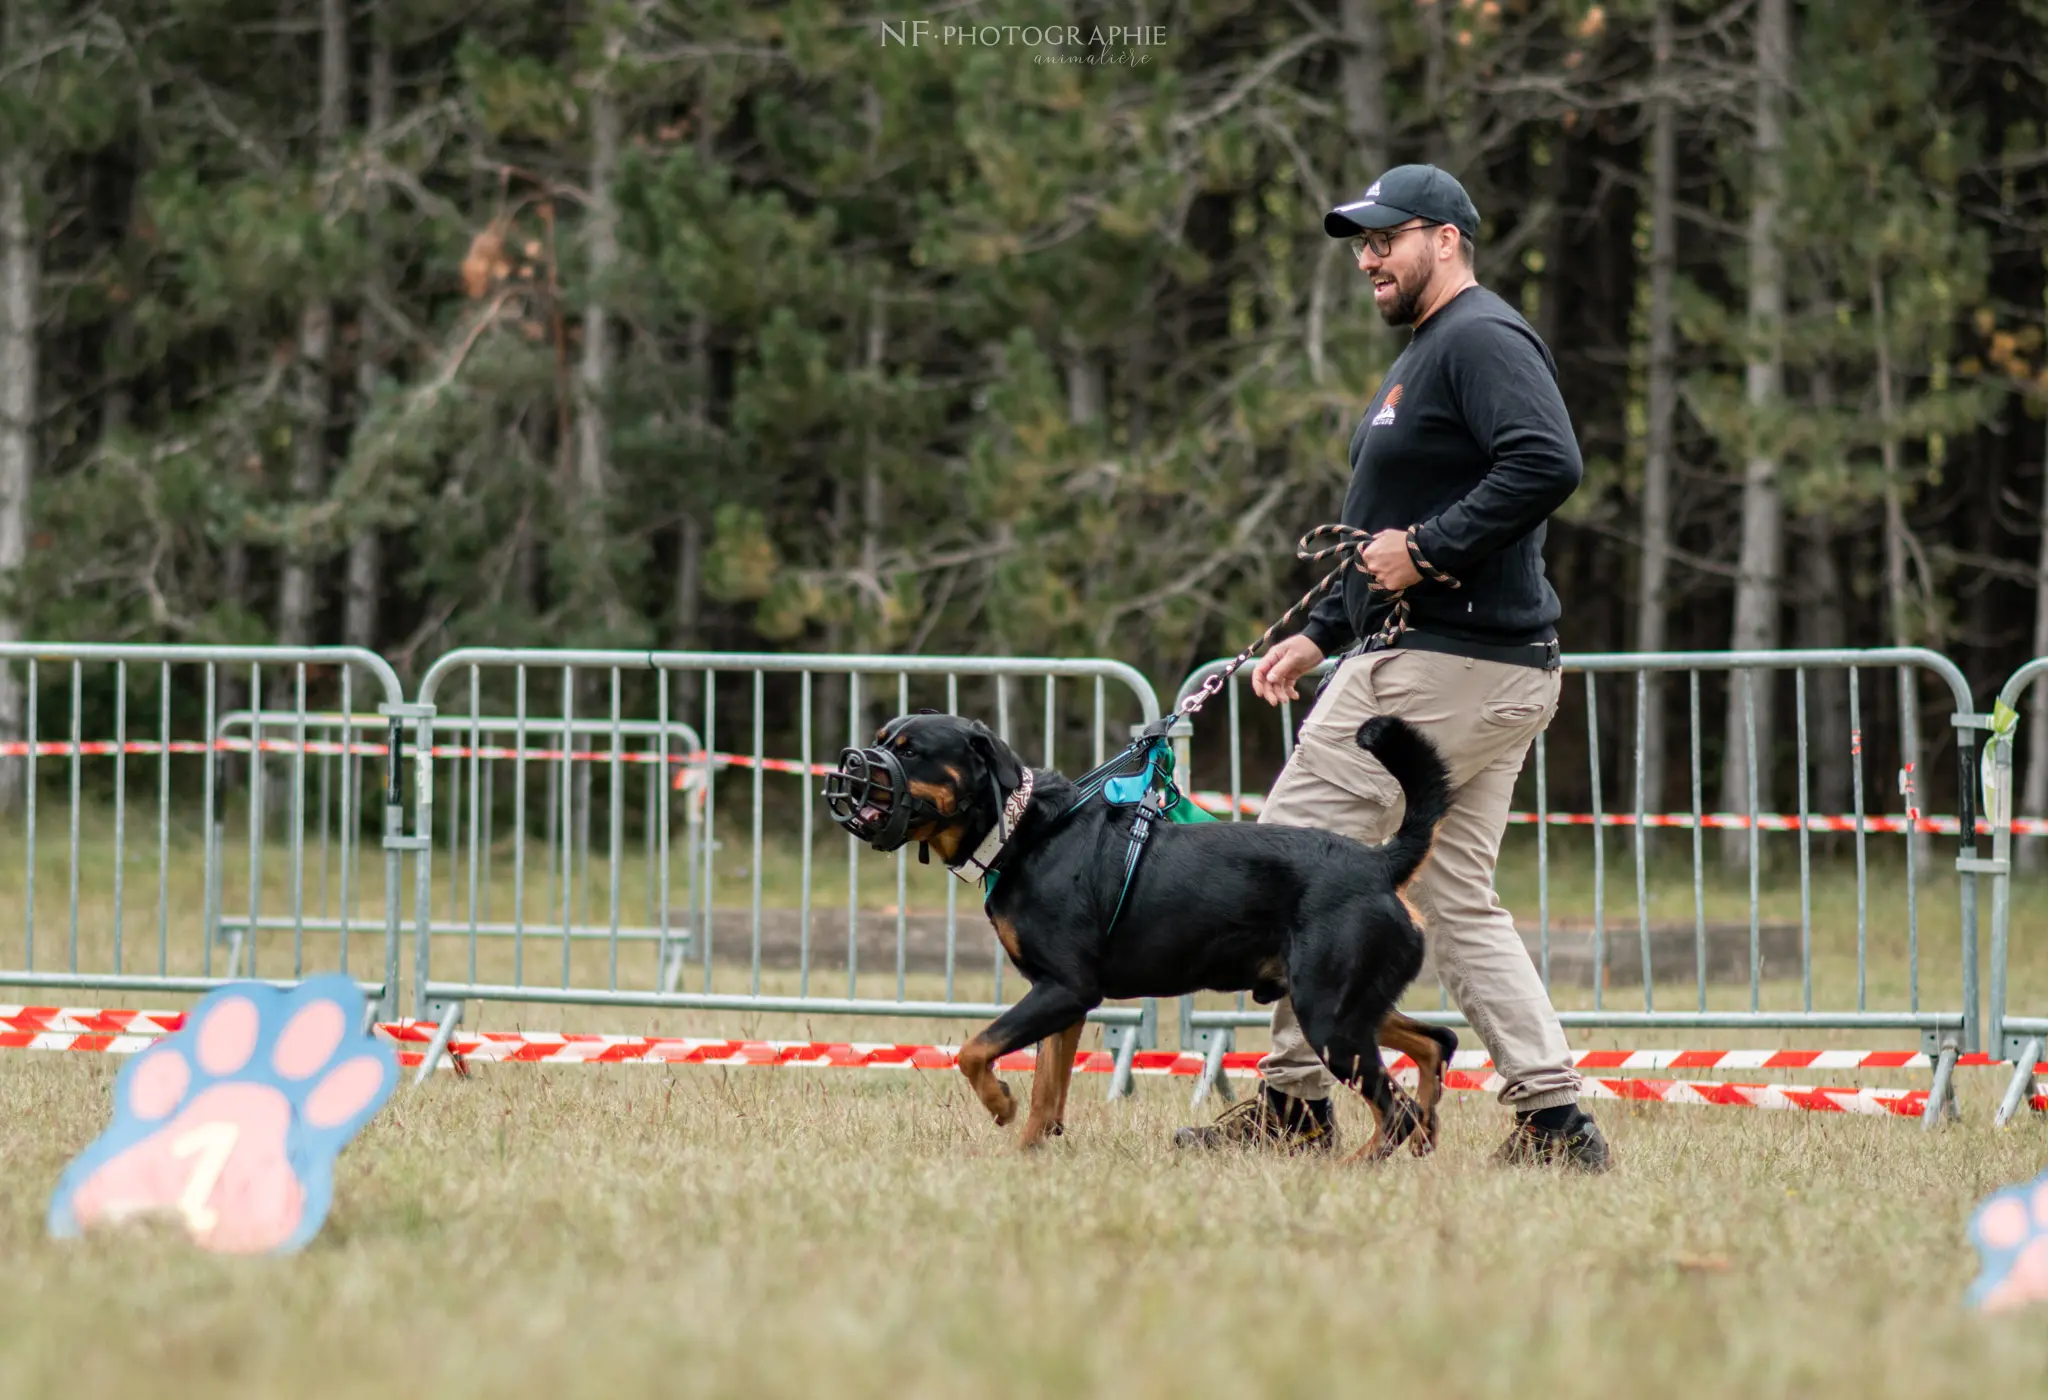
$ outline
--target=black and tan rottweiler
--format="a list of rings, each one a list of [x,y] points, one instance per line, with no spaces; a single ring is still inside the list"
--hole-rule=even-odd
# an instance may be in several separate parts
[[[1332,1071],[1372,1105],[1377,1130],[1351,1160],[1385,1158],[1406,1141],[1419,1156],[1434,1147],[1442,1077],[1457,1036],[1397,1013],[1394,1006],[1422,967],[1422,932],[1401,891],[1424,861],[1448,800],[1447,770],[1429,740],[1399,719],[1377,716],[1361,726],[1356,741],[1387,768],[1404,790],[1405,815],[1394,838],[1379,847],[1310,828],[1220,822],[1179,824],[1155,821],[1135,875],[1124,889],[1134,807],[1078,798],[1075,784],[1054,771],[1030,769],[981,722],[928,711],[892,719],[871,748],[846,750],[825,788],[834,819],[880,851],[920,841],[955,870],[997,875],[985,907],[1003,948],[1031,986],[1027,994],[960,1049],[958,1065],[999,1125],[1016,1114],[1015,1097],[990,1068],[1000,1056],[1037,1041],[1040,1053],[1023,1146],[1061,1131],[1068,1082],[1086,1014],[1106,999],[1174,996],[1197,991],[1250,992],[1261,1004],[1291,995],[1304,1036]],[[1419,1068],[1419,1104],[1392,1083],[1378,1051],[1381,1044],[1412,1056]]]

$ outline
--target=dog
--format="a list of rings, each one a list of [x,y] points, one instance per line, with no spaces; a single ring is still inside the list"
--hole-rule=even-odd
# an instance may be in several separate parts
[[[1016,1098],[990,1068],[1001,1055],[1037,1042],[1038,1067],[1020,1145],[1029,1148],[1062,1131],[1067,1087],[1086,1014],[1105,1000],[1247,990],[1262,1004],[1290,995],[1305,1038],[1334,1073],[1374,1110],[1375,1133],[1349,1160],[1383,1160],[1407,1141],[1418,1156],[1435,1147],[1443,1076],[1458,1038],[1399,1013],[1394,1006],[1422,967],[1423,943],[1418,916],[1401,893],[1429,853],[1450,796],[1446,767],[1428,738],[1398,718],[1366,720],[1355,739],[1399,781],[1406,809],[1396,835],[1379,847],[1305,826],[1154,821],[1135,874],[1126,871],[1135,807],[1080,797],[1076,784],[1054,771],[1030,769],[982,722],[926,711],[889,720],[870,748],[844,750],[823,794],[835,820],[879,852],[918,842],[961,875],[995,877],[984,906],[1003,949],[1031,987],[1025,996],[962,1046],[957,1065],[999,1127],[1014,1121]],[[1380,1045],[1408,1054],[1419,1066],[1418,1098],[1407,1096],[1384,1071]]]

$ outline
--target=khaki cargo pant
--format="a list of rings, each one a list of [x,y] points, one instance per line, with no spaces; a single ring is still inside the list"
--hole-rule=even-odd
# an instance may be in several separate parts
[[[1258,820],[1332,830],[1375,844],[1391,837],[1404,807],[1401,790],[1387,770],[1355,744],[1360,723],[1376,714],[1398,715],[1433,740],[1449,769],[1453,798],[1428,860],[1408,889],[1446,989],[1485,1045],[1506,1083],[1500,1101],[1522,1111],[1575,1102],[1581,1085],[1555,1010],[1510,914],[1498,902],[1493,878],[1516,779],[1535,736],[1548,725],[1558,706],[1562,673],[1417,650],[1394,649],[1349,658],[1326,680]],[[1328,1096],[1334,1081],[1299,1030],[1290,1001],[1283,998],[1273,1008],[1272,1049],[1260,1062],[1261,1075],[1278,1090],[1303,1099]]]

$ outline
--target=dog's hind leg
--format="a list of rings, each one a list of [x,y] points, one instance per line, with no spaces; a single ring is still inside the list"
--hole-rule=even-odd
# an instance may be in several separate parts
[[[1430,1026],[1394,1010],[1381,1024],[1377,1037],[1380,1044],[1413,1058],[1418,1070],[1416,1100],[1421,1124],[1410,1140],[1411,1150],[1418,1156],[1428,1155],[1436,1145],[1439,1123],[1438,1108],[1451,1055],[1457,1047],[1457,1036],[1446,1028]]]
[[[1384,1161],[1423,1124],[1423,1116],[1413,1100],[1395,1085],[1383,1066],[1377,1041],[1339,1032],[1320,1050],[1332,1074],[1362,1096],[1374,1112],[1375,1130],[1368,1142],[1347,1158],[1347,1163]]]
[[[1083,1018],[1039,1043],[1030,1109],[1020,1143],[1027,1148],[1038,1145],[1047,1137],[1063,1133],[1064,1109],[1076,1051],[1085,1022]]]

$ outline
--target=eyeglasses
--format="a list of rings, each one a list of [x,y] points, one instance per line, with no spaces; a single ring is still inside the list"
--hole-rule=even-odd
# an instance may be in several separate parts
[[[1400,235],[1410,231],[1441,226],[1441,221],[1423,221],[1388,230],[1377,230],[1352,236],[1348,241],[1357,260],[1362,260],[1365,250],[1369,248],[1376,257],[1385,258],[1391,253],[1394,240]]]

